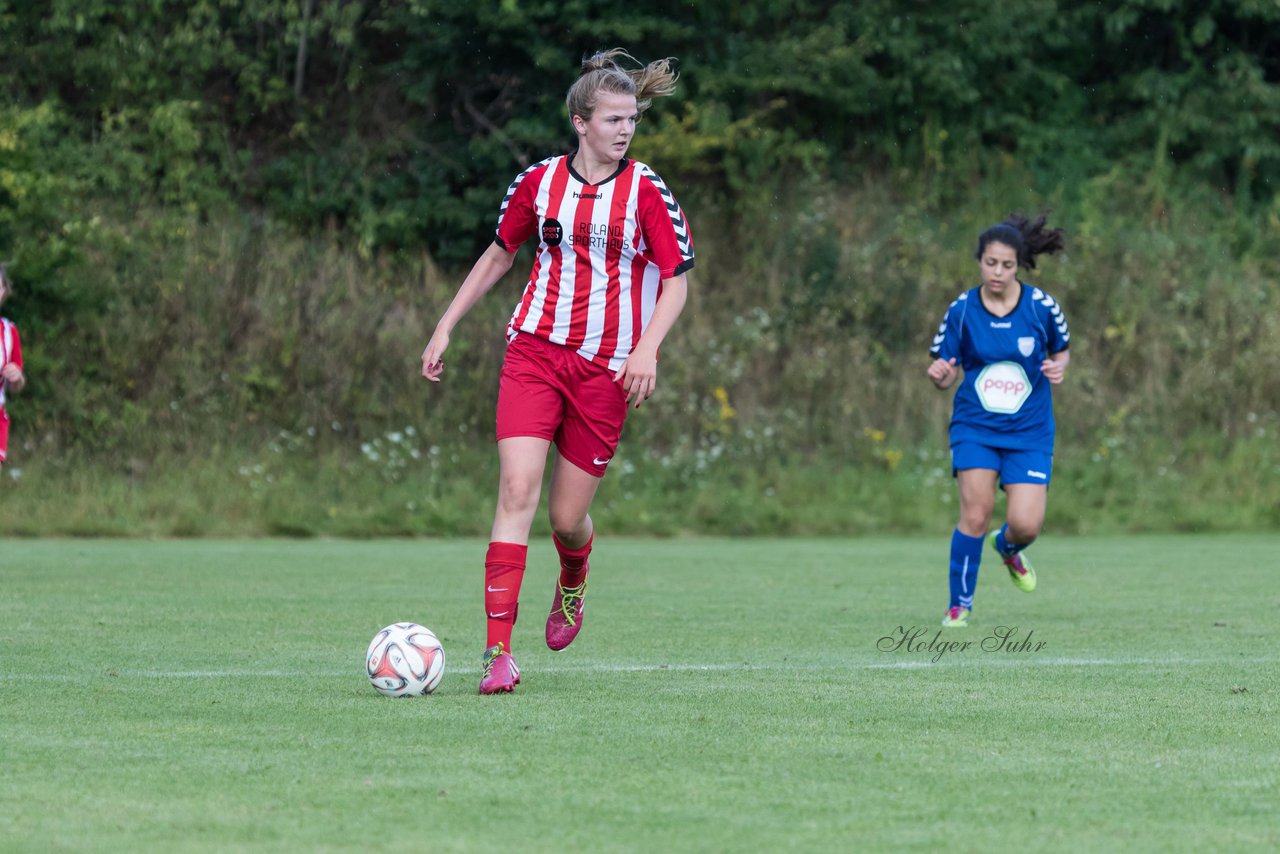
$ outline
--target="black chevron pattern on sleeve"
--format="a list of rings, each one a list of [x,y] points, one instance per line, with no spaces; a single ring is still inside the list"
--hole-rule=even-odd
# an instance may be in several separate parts
[[[682,257],[690,260],[693,256],[693,249],[689,232],[689,228],[684,213],[665,183],[652,169],[645,165],[641,165],[641,173],[657,190],[665,203],[675,232]]]
[[[533,164],[520,173],[512,182],[508,188],[501,203],[498,218],[499,225],[500,224],[510,202],[521,182],[525,177],[533,171],[549,163],[556,158],[553,156]]]

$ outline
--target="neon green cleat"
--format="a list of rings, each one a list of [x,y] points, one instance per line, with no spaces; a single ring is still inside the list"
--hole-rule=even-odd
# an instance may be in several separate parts
[[[957,606],[949,609],[944,616],[941,623],[942,627],[968,627],[968,620],[971,610],[961,606]]]
[[[997,551],[1008,570],[1011,579],[1015,586],[1025,592],[1032,592],[1036,587],[1037,582],[1034,568],[1022,552],[1010,556],[1004,556],[996,547],[996,537],[999,532],[993,532],[989,538],[992,548]]]

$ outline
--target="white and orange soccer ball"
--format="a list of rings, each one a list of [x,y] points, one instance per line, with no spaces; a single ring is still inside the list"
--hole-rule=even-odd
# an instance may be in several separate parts
[[[437,636],[427,628],[412,622],[403,622],[390,625],[380,630],[371,641],[366,655],[366,672],[373,687],[382,694],[395,697],[426,695],[431,693],[441,681],[445,668],[445,652]]]

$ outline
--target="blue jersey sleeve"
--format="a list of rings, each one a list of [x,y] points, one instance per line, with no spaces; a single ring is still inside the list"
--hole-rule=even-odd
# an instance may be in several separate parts
[[[933,339],[930,353],[933,357],[948,360],[955,358],[958,364],[961,360],[962,324],[968,294],[966,293],[954,301],[948,309]]]
[[[1039,292],[1038,301],[1046,332],[1046,352],[1050,355],[1069,349],[1070,334],[1066,319],[1060,306],[1053,297],[1046,293]]]

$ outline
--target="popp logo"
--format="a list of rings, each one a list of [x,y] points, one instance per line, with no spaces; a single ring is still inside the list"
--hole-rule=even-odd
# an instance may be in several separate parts
[[[1022,381],[1007,379],[987,378],[983,383],[983,392],[993,392],[1015,396],[1021,394],[1027,385]]]
[[[999,362],[987,366],[979,374],[975,381],[975,389],[984,408],[991,412],[1010,414],[1018,412],[1030,394],[1031,384],[1022,366],[1013,362]]]

